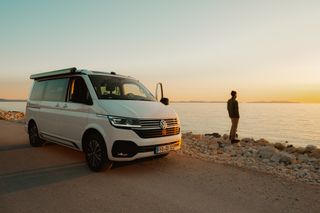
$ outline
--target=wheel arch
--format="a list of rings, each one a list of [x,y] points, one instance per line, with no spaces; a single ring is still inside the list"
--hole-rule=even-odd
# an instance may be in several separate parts
[[[92,134],[98,134],[103,138],[106,148],[107,148],[106,140],[103,134],[98,130],[95,128],[91,127],[89,128],[83,133],[81,141],[81,148],[83,152],[85,149],[85,141],[88,136]]]

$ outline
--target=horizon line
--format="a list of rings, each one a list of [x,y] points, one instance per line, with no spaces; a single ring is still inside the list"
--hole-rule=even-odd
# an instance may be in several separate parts
[[[238,101],[241,103],[290,103],[294,104],[305,103],[315,103],[319,104],[320,102],[308,102],[290,101]],[[185,100],[187,101],[179,100],[174,100],[169,102],[174,103],[225,103],[228,101],[212,101],[194,100]],[[0,102],[25,102],[28,100],[26,99],[10,99],[0,98]]]

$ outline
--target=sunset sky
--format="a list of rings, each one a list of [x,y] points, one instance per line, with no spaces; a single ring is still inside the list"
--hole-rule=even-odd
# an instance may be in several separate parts
[[[222,101],[228,99],[231,89],[239,91],[239,101],[281,101],[320,102],[320,1],[277,0],[273,1],[203,0],[135,0],[93,1],[69,0],[65,1],[33,0],[28,1],[0,0],[0,98],[18,99],[27,99],[31,84],[30,74],[75,66],[79,68],[114,72],[135,77],[143,83],[153,92],[158,81],[164,82],[166,96],[175,101],[188,100]]]

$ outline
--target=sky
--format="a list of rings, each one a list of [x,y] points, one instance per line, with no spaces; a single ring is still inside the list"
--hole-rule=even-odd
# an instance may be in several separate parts
[[[238,91],[238,99],[243,102],[256,101],[279,101],[320,102],[320,1],[300,0],[271,0],[267,1],[253,0],[212,0],[208,1],[204,0],[118,0],[112,1],[62,0],[27,0],[23,1],[9,0],[0,0],[0,98],[19,99],[27,99],[32,82],[29,78],[30,74],[71,67],[93,70],[112,71],[137,78],[154,93],[156,82],[163,82],[165,95],[175,101],[201,100],[206,101],[224,101],[229,98],[231,89]]]

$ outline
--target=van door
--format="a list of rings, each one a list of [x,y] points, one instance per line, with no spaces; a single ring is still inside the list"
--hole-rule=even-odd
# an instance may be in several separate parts
[[[40,111],[38,116],[38,120],[40,128],[39,129],[41,136],[50,141],[61,142],[61,124],[67,120],[66,114],[63,110],[63,107],[66,102],[66,95],[69,79],[67,78],[62,78],[60,79],[56,79],[46,80],[46,86],[41,103],[40,107]]]
[[[77,76],[79,77],[74,77],[70,78],[68,89],[67,98],[67,102],[63,106],[63,110],[65,115],[65,119],[60,123],[61,129],[60,134],[63,138],[68,140],[74,142],[77,148],[81,148],[81,143],[82,135],[88,123],[88,114],[90,111],[92,103],[92,100],[84,80],[81,76]]]

